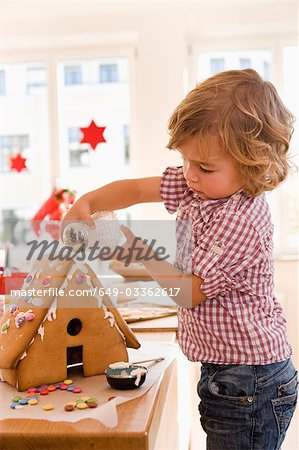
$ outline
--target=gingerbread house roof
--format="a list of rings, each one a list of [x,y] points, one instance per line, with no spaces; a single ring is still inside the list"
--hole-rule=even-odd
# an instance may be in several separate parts
[[[109,321],[111,327],[115,327],[122,337],[126,346],[133,348],[139,348],[140,344],[133,333],[107,295],[103,294],[103,286],[94,272],[86,263],[72,260],[53,262],[44,257],[42,261],[35,263],[32,270],[25,280],[18,297],[10,297],[8,307],[2,318],[0,325],[0,369],[14,369],[37,335],[43,333],[43,323],[47,320],[52,321],[55,314],[56,308],[103,308],[105,320]],[[88,295],[63,295],[63,293],[68,294],[69,286],[76,287],[82,292],[88,289]]]

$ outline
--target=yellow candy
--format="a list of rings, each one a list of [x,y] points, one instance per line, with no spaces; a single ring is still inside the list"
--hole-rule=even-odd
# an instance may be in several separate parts
[[[54,405],[52,404],[47,404],[43,406],[43,410],[48,411],[52,410],[53,408],[54,410]]]
[[[29,405],[34,405],[38,404],[38,400],[36,399],[30,399],[28,402]]]
[[[69,379],[66,379],[63,383],[67,385],[72,385],[73,384],[73,380]]]
[[[78,400],[81,400],[85,402],[89,400],[91,398],[89,397],[83,397]]]
[[[79,409],[87,409],[88,407],[88,406],[85,402],[83,403],[82,401],[81,403],[77,403],[76,407]]]

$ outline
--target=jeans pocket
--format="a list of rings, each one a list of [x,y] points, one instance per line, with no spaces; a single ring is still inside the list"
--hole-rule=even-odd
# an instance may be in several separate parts
[[[298,392],[297,391],[298,387],[297,372],[287,383],[281,384],[278,388],[278,397],[271,400],[274,414],[276,421],[278,429],[278,442],[276,448],[280,448],[281,443],[283,440],[292,418],[294,412],[296,407],[297,399]]]
[[[216,398],[232,403],[241,405],[252,404],[254,401],[254,377],[248,366],[236,365],[231,366],[222,366],[208,379],[208,389],[211,395],[212,395]]]

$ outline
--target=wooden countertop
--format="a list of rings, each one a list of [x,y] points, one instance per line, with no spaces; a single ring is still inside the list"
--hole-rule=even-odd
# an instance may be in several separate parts
[[[161,318],[149,320],[141,321],[130,324],[130,328],[135,332],[154,332],[152,333],[159,332],[177,332],[178,324],[178,320],[176,315],[172,316]]]
[[[141,397],[117,407],[119,420],[118,426],[112,429],[105,428],[100,422],[93,420],[85,420],[73,423],[65,422],[51,422],[43,420],[13,419],[0,421],[0,450],[55,450],[59,449],[82,450],[92,449],[103,450],[154,450],[156,440],[164,442],[162,448],[177,449],[177,433],[178,427],[176,415],[177,409],[177,386],[176,361],[174,360],[167,368],[158,382]],[[177,316],[144,321],[131,324],[131,328],[136,332],[139,340],[149,340],[174,342],[177,328]],[[165,436],[163,429],[168,430]],[[163,416],[167,423],[163,424]]]
[[[176,361],[174,360],[166,369],[159,382],[155,383],[153,387],[142,396],[118,407],[119,425],[110,430],[97,421],[88,419],[76,423],[62,422],[51,422],[43,420],[13,419],[0,421],[0,430],[1,450],[23,450],[27,449],[34,450],[55,450],[59,449],[84,450],[95,448],[99,450],[149,450],[154,449],[164,408],[170,403],[174,401],[175,393],[172,387],[176,385]],[[177,428],[176,419],[176,410],[172,407],[173,413],[171,426],[174,436]],[[169,401],[165,400],[170,397]]]

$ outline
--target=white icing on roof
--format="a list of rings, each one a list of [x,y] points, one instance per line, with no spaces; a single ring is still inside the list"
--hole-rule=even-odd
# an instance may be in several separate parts
[[[53,302],[50,308],[49,309],[47,314],[44,320],[44,321],[46,320],[51,321],[56,319],[57,301],[57,297],[56,297]]]
[[[44,338],[44,332],[45,332],[43,323],[42,323],[39,328],[37,333],[41,336],[41,339],[43,342]]]

